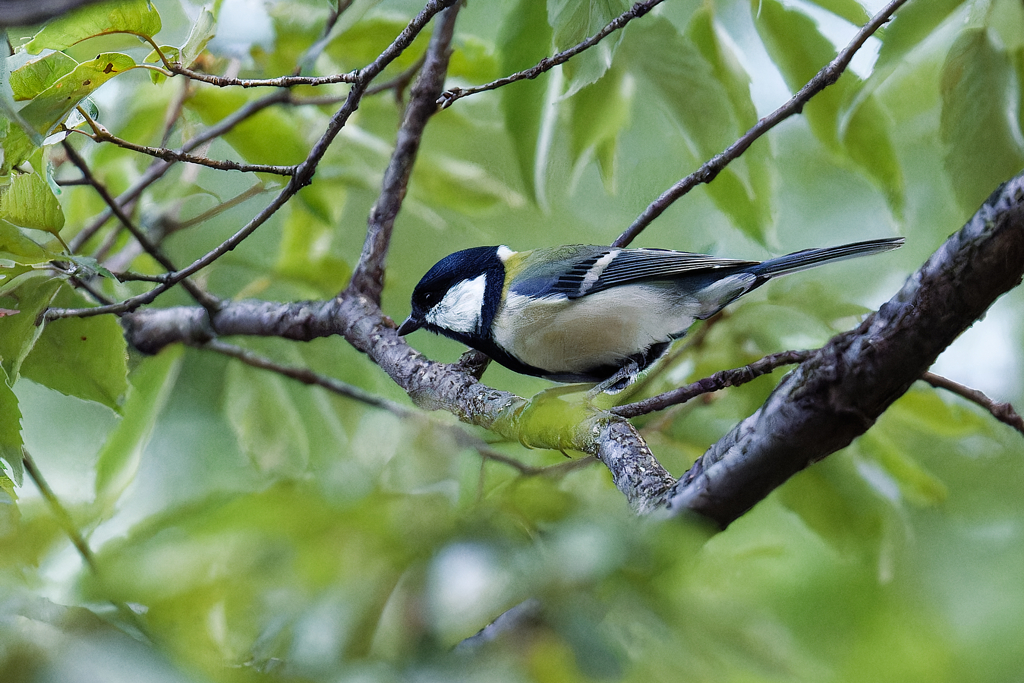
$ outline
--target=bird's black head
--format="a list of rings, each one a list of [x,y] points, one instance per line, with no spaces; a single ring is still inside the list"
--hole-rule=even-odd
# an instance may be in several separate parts
[[[505,273],[502,259],[499,255],[500,249],[512,254],[506,247],[492,247],[471,248],[451,254],[434,265],[423,277],[415,288],[412,297],[412,313],[399,328],[397,333],[404,335],[423,327],[430,331],[450,337],[476,347],[475,341],[488,336],[491,322],[499,304]]]

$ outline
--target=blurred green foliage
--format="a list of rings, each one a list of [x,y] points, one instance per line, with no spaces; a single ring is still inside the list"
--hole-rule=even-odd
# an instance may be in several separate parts
[[[8,32],[17,50],[2,72],[0,227],[0,621],[0,681],[165,681],[1002,681],[1019,679],[1024,653],[1024,471],[1020,435],[959,399],[918,386],[895,404],[863,439],[798,475],[721,534],[692,519],[662,521],[634,518],[599,463],[570,468],[563,454],[492,443],[525,470],[482,456],[439,415],[404,419],[208,352],[174,347],[147,358],[126,349],[116,318],[107,316],[34,324],[46,306],[86,306],[70,278],[46,268],[105,207],[92,188],[65,182],[78,177],[47,133],[83,125],[78,105],[112,132],[137,144],[176,147],[266,93],[151,76],[152,46],[194,68],[248,78],[333,74],[360,68],[375,57],[420,9],[414,0],[356,0],[324,42],[325,3],[223,1],[207,12],[190,0],[93,5],[44,28]],[[677,203],[640,237],[642,244],[747,258],[898,233],[908,238],[899,252],[781,281],[751,296],[648,377],[641,391],[653,393],[786,348],[817,346],[887,298],[1000,181],[1020,170],[1024,25],[1018,0],[911,0],[866,48],[870,57],[718,176]],[[504,243],[516,248],[612,241],[653,198],[780,104],[831,57],[869,12],[854,0],[669,2],[560,71],[457,102],[430,121],[391,249],[383,310],[401,319],[413,284],[434,261],[460,247]],[[216,295],[286,300],[330,297],[348,281],[393,144],[405,94],[386,91],[366,98],[316,171],[315,181],[254,235],[201,274]],[[459,15],[449,84],[469,86],[521,69],[593,32],[627,5],[603,0],[470,2]],[[282,180],[179,164],[142,194],[131,215],[182,265],[206,253],[259,211]],[[288,165],[304,158],[348,88],[336,85],[292,90],[300,104],[269,107],[208,147],[209,157]],[[768,378],[638,421],[658,458],[676,475],[765,399],[777,379]],[[1021,295],[1015,291],[977,326],[983,352],[952,351],[946,365],[1001,399],[1023,402]],[[305,366],[393,400],[408,401],[381,371],[340,340],[232,340],[282,363]],[[114,281],[104,269],[159,272],[109,223],[69,261],[106,296],[122,299],[150,285]],[[152,158],[73,134],[69,139],[115,196],[141,180]],[[61,521],[20,469],[24,444],[95,554],[93,571],[75,550]],[[506,610],[531,598],[541,609],[519,629],[483,645],[454,647]],[[484,380],[528,396],[549,385],[493,367]],[[434,359],[455,360],[460,347],[422,333],[410,341]],[[381,78],[396,78],[425,52],[425,34]],[[155,305],[192,303],[175,289]]]

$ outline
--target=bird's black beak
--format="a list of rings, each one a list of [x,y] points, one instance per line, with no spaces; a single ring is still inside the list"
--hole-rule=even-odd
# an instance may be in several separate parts
[[[422,327],[422,322],[416,319],[412,316],[410,316],[400,325],[397,331],[399,336],[404,336],[417,330]]]

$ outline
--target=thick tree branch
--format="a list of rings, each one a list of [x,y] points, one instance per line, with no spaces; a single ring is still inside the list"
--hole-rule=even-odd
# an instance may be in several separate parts
[[[954,234],[907,282],[900,292],[853,331],[837,336],[783,380],[763,406],[712,447],[678,483],[668,502],[672,510],[694,509],[725,527],[794,473],[840,449],[867,430],[883,412],[915,382],[954,339],[976,321],[999,296],[1019,284],[1024,273],[1024,176],[1019,176],[999,188],[960,231]]]

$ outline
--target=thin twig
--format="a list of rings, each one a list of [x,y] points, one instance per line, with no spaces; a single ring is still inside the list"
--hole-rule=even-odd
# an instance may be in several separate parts
[[[390,90],[394,90],[396,94],[396,98],[401,102],[401,95],[415,77],[426,61],[427,55],[425,54],[418,59],[407,69],[393,78],[383,83],[368,88],[365,94],[368,96],[375,95]]]
[[[89,294],[96,302],[102,305],[107,305],[113,303],[112,300],[97,289],[89,282],[76,276],[72,276],[70,280],[73,287],[83,290]]]
[[[927,372],[922,375],[921,380],[936,388],[947,390],[982,407],[998,420],[1010,426],[1024,435],[1024,420],[1014,409],[1010,403],[995,401],[979,390],[974,389],[945,377],[931,372]]]
[[[628,10],[611,21],[597,33],[574,46],[542,60],[533,67],[510,75],[483,85],[464,88],[453,88],[443,92],[437,100],[437,105],[443,109],[449,107],[457,100],[467,96],[495,89],[522,80],[533,79],[599,43],[603,39],[615,31],[621,29],[632,20],[643,16],[664,0],[648,0],[644,2],[637,2]]]
[[[79,530],[70,514],[60,501],[44,477],[27,449],[22,448],[22,460],[24,468],[38,489],[85,564],[94,575],[99,576],[98,568],[95,556],[86,540]],[[110,604],[115,607],[125,620],[145,638],[151,640],[145,625],[136,613],[124,602],[109,599]]]
[[[88,137],[97,143],[108,142],[119,147],[144,154],[167,161],[190,163],[220,170],[248,172],[259,172],[287,176],[294,175],[295,166],[287,166],[260,164],[250,164],[226,160],[216,160],[162,147],[155,147],[139,145],[110,134],[106,129],[100,126],[91,133],[81,130],[71,131]]]
[[[94,554],[85,539],[79,531],[67,509],[63,506],[50,486],[41,473],[29,452],[23,448],[22,457],[24,468],[38,489],[86,565],[93,573],[97,573],[97,566]]]
[[[747,383],[782,366],[801,363],[812,355],[815,351],[785,351],[766,356],[743,367],[721,371],[683,387],[637,402],[608,409],[610,412],[621,417],[630,418],[646,414],[684,403],[700,395]]]
[[[351,5],[354,0],[341,0],[331,7],[326,20],[319,39],[307,48],[297,60],[293,75],[300,75],[304,65],[313,63],[331,41],[331,33],[341,16]]]
[[[528,465],[486,446],[477,446],[476,450],[485,461],[494,461],[516,469],[523,476],[559,476],[575,470],[598,462],[594,456],[587,456],[552,465],[538,467]]]
[[[834,84],[845,70],[855,54],[873,33],[888,21],[896,10],[908,0],[892,0],[867,23],[832,61],[824,67],[788,101],[769,115],[761,119],[742,136],[725,150],[708,161],[693,173],[679,181],[651,203],[635,221],[613,242],[612,246],[625,247],[673,203],[701,183],[709,183],[730,163],[737,158],[755,141],[784,120],[801,112],[811,98],[828,86]]]
[[[147,235],[138,228],[123,211],[115,199],[110,195],[105,186],[93,176],[87,164],[66,138],[62,145],[70,161],[74,164],[121,222],[148,254],[169,271],[176,271],[175,265],[163,253],[161,249],[149,239]],[[220,304],[219,300],[203,290],[197,284],[184,279],[181,284],[198,303],[209,310],[215,310]]]
[[[262,181],[258,181],[237,195],[212,207],[208,210],[190,219],[182,221],[178,221],[174,223],[173,228],[169,231],[174,232],[186,229],[205,222],[210,219],[266,191],[266,186]]]
[[[268,79],[243,79],[231,77],[211,75],[176,65],[172,65],[169,70],[176,75],[181,75],[193,80],[207,83],[220,87],[226,87],[233,86],[245,88],[267,87],[288,88],[299,86],[318,86],[341,83],[353,84],[362,81],[362,73],[358,71],[328,76],[313,77],[299,76],[285,76]]]
[[[387,411],[399,417],[405,418],[417,413],[411,409],[389,400],[374,395],[360,388],[302,367],[284,365],[244,348],[217,340],[212,340],[195,347],[213,351],[236,359],[253,367],[271,371],[309,385],[319,386],[334,393]]]
[[[168,274],[151,275],[129,271],[121,271],[123,272],[114,271],[113,274],[119,282],[125,282],[136,281],[160,283],[165,283],[168,278]]]

